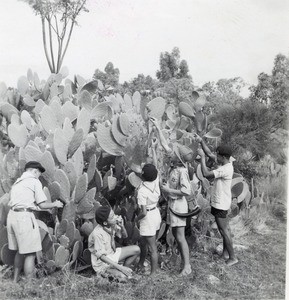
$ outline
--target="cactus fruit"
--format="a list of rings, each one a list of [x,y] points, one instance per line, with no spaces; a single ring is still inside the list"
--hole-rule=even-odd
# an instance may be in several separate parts
[[[119,116],[118,121],[119,129],[121,130],[122,134],[127,135],[125,136],[129,136],[130,132],[130,122],[127,114],[125,113],[123,113]]]
[[[119,117],[116,115],[114,115],[112,119],[112,124],[111,131],[114,138],[117,143],[121,146],[125,147],[128,141],[128,140],[127,136],[123,134],[120,128],[119,123]]]
[[[82,129],[83,131],[83,138],[87,138],[86,137],[89,132],[90,128],[90,113],[86,108],[82,108],[77,118],[76,129]]]
[[[17,251],[13,250],[11,250],[8,248],[8,244],[5,244],[0,250],[1,250],[0,257],[2,262],[6,265],[13,266],[14,264],[14,259]]]
[[[75,194],[74,201],[76,204],[80,202],[80,201],[85,195],[87,189],[88,183],[88,178],[86,173],[83,173],[78,179],[76,183],[75,190]]]
[[[195,116],[195,115],[194,111],[190,105],[185,102],[180,102],[179,105],[179,110],[180,114],[184,115],[185,116],[190,118]]]
[[[214,128],[212,129],[204,135],[204,137],[209,138],[218,138],[222,136],[222,130],[221,130],[217,128]]]
[[[77,129],[72,138],[69,144],[68,149],[68,157],[72,157],[77,150],[80,146],[83,140],[84,134],[84,132],[82,128],[78,128],[80,129]]]
[[[70,183],[68,177],[64,171],[60,169],[57,169],[55,173],[55,181],[57,181],[61,187],[60,192],[60,197],[66,204],[70,199]]]
[[[26,126],[23,124],[19,126],[18,126],[14,124],[9,124],[8,127],[8,133],[9,137],[14,145],[18,147],[25,147],[26,143],[27,143],[28,133]]]
[[[69,248],[70,240],[67,236],[63,235],[61,235],[59,239],[59,241],[60,245],[67,249]]]
[[[56,267],[60,267],[60,268],[64,267],[67,263],[70,255],[69,250],[65,249],[64,247],[60,245],[57,250],[55,254],[55,263]]]
[[[54,133],[53,141],[54,149],[56,157],[60,163],[64,165],[67,161],[67,157],[69,145],[70,145],[62,130],[63,129],[57,128]]]
[[[166,101],[164,98],[160,97],[157,97],[153,99],[147,104],[148,115],[151,117],[158,118],[156,119],[161,119],[165,111]]]
[[[105,127],[104,125],[100,124],[98,125],[97,134],[97,139],[100,146],[104,151],[112,155],[117,156],[122,156],[123,154],[123,147],[120,146],[115,140],[112,135],[110,127]]]

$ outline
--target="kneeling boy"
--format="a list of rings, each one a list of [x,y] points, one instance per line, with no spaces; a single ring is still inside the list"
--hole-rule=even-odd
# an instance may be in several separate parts
[[[127,234],[122,219],[119,223],[113,210],[107,206],[100,206],[96,211],[95,216],[97,223],[98,223],[89,237],[88,243],[88,247],[91,253],[92,266],[96,273],[104,276],[111,275],[117,278],[123,278],[131,276],[133,270],[129,268],[140,253],[140,249],[137,245],[128,246],[120,248],[121,247],[116,248],[114,239],[116,232],[117,224],[120,228],[124,238]],[[124,261],[123,265],[119,264],[120,261]]]

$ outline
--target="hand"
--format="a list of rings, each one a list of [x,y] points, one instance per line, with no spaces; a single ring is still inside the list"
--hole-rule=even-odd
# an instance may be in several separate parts
[[[120,271],[125,275],[128,277],[132,275],[132,269],[129,268],[124,266],[119,266],[119,271]]]
[[[152,137],[151,144],[152,148],[156,148],[158,144],[158,140],[154,137],[153,139]]]
[[[199,148],[197,151],[197,152],[201,157],[205,157],[205,153],[204,153],[203,149]]]
[[[164,184],[166,185],[161,185],[162,192],[163,191],[167,193],[170,193],[170,189],[171,190],[168,185],[169,184]]]
[[[54,202],[54,207],[58,208],[62,208],[63,207],[63,203],[61,201],[57,200]]]

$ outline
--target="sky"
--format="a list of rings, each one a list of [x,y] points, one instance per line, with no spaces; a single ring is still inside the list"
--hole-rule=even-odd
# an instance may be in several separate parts
[[[120,82],[127,81],[141,73],[154,77],[159,67],[160,52],[171,51],[175,47],[179,47],[182,59],[187,60],[194,83],[199,86],[209,81],[240,76],[249,84],[256,84],[258,75],[262,72],[271,73],[275,56],[279,53],[289,55],[289,0],[87,0],[89,13],[83,12],[78,19],[79,25],[75,29],[63,65],[68,67],[70,79],[77,73],[88,80],[92,78],[95,69],[103,70],[110,60],[120,71]],[[37,73],[41,79],[48,79],[49,71],[44,54],[40,19],[26,3],[16,0],[0,0],[0,82],[4,81],[8,86],[16,86],[18,78],[27,73],[28,68]]]

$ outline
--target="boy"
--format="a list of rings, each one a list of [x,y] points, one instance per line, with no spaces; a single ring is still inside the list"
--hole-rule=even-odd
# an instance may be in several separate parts
[[[118,225],[124,238],[127,234],[122,219],[118,221],[118,219],[111,208],[107,206],[101,206],[96,209],[95,218],[98,223],[89,237],[88,242],[88,247],[91,253],[92,266],[96,273],[104,276],[111,275],[119,279],[129,277],[132,275],[132,271],[129,267],[134,261],[140,253],[140,249],[137,245],[128,246],[120,248],[116,248],[114,239]],[[119,262],[124,260],[124,264],[120,266]]]
[[[24,266],[24,274],[29,278],[33,277],[35,268],[35,262],[36,252],[41,251],[42,249],[39,228],[33,212],[35,210],[41,209],[60,208],[64,206],[59,200],[52,203],[46,203],[47,198],[42,189],[42,185],[39,178],[45,170],[43,166],[38,162],[34,161],[30,161],[25,166],[25,171],[20,178],[18,178],[11,188],[10,200],[8,204],[10,208],[7,219],[8,244],[9,250],[17,250],[14,261],[14,282],[18,281],[21,270]]]
[[[211,213],[214,215],[218,228],[223,239],[223,251],[222,258],[226,259],[226,263],[229,267],[235,264],[239,261],[235,256],[233,246],[231,235],[229,227],[227,215],[229,210],[231,206],[231,184],[234,171],[233,166],[231,160],[231,156],[232,152],[230,147],[226,145],[221,145],[217,147],[216,152],[217,156],[216,157],[211,153],[210,153],[202,139],[199,136],[195,139],[202,144],[203,149],[199,149],[198,152],[201,158],[201,166],[204,177],[210,178],[214,178],[213,191],[211,199]],[[205,154],[203,148],[209,154],[210,158],[215,158],[215,160],[220,166],[213,170],[208,170],[206,163]]]

